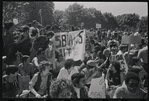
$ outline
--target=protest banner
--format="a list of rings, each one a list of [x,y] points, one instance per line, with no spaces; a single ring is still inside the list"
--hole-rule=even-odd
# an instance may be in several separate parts
[[[75,60],[75,61],[78,60],[83,60],[84,58],[85,50],[86,32],[84,29],[83,31],[81,30],[77,31],[73,31],[68,33],[68,32],[59,33],[55,33],[55,50],[59,51],[59,52],[61,51],[64,57],[67,59],[71,58]]]
[[[91,87],[90,85],[89,92],[88,93],[89,97],[94,98],[106,98],[105,89],[105,85],[104,74],[102,77],[98,78],[92,78],[91,83]]]
[[[135,36],[131,35],[129,36],[126,35],[122,36],[122,39],[121,44],[141,44],[141,37],[139,36]]]
[[[96,27],[97,29],[101,28],[101,24],[96,23]]]

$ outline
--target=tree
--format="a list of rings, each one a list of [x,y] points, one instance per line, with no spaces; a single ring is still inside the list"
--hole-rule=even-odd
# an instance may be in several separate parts
[[[132,14],[126,14],[120,15],[116,17],[118,23],[122,30],[133,28],[134,28],[138,27],[136,26],[139,21],[139,15],[134,13]]]
[[[19,24],[21,24],[25,21],[27,13],[26,15],[26,13],[24,9],[24,7],[29,3],[27,2],[16,2],[12,1],[14,2],[3,2],[3,23],[6,22],[12,21],[15,17],[16,18],[19,20]]]
[[[84,13],[83,12],[83,7],[85,6],[75,3],[74,4],[69,6],[65,11],[65,16],[67,19],[67,23],[69,23],[71,25],[77,26],[81,24],[82,17]]]
[[[64,21],[64,14],[65,12],[61,10],[55,10],[53,14],[54,20],[54,24],[59,25],[57,26],[61,26],[67,21]]]
[[[52,24],[53,20],[54,21],[53,17],[54,3],[52,2],[29,2],[29,4],[25,9],[25,10],[28,14],[28,16],[26,20],[26,23],[29,23],[33,21],[34,20],[36,20],[41,23],[42,23],[43,26],[49,25]],[[41,10],[41,16],[40,15],[39,11]],[[42,22],[41,22],[41,18],[42,16]]]
[[[142,17],[141,18],[139,22],[138,21],[137,27],[140,31],[141,29],[143,33],[144,32],[148,30],[148,16],[144,16]]]

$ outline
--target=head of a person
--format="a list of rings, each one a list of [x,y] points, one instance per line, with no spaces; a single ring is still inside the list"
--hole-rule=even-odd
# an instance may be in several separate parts
[[[37,57],[44,57],[45,55],[45,51],[42,49],[44,48],[40,48],[37,50],[37,54],[36,52]]]
[[[56,81],[52,82],[51,86],[50,87],[50,94],[52,98],[71,98],[72,94],[72,82],[70,80],[62,79],[57,79]]]
[[[94,45],[94,52],[97,52],[101,50],[101,45],[97,43],[95,44]]]
[[[23,32],[25,36],[29,36],[29,30],[30,30],[29,26],[25,25],[24,27],[23,25],[22,32]]]
[[[127,45],[122,45],[122,43],[119,47],[119,51],[120,49],[123,53],[127,51]]]
[[[132,61],[130,62],[132,62],[132,66],[136,65],[139,66],[141,65],[141,60],[137,57],[132,57]]]
[[[15,60],[20,61],[22,60],[23,54],[22,53],[17,51],[15,54]]]
[[[117,44],[117,43],[113,41],[111,42],[110,43],[110,48],[111,52],[116,53],[117,51],[117,47],[118,49]]]
[[[113,61],[110,65],[110,69],[113,71],[115,71],[120,73],[121,67],[119,62],[115,61]]]
[[[23,55],[22,59],[22,63],[25,64],[29,64],[30,62],[30,57],[27,55]]]
[[[87,69],[91,70],[95,68],[96,66],[96,64],[94,60],[88,60],[86,64],[87,65]]]
[[[62,54],[58,54],[58,60],[61,61],[63,60],[63,55]]]
[[[38,26],[38,22],[35,20],[33,20],[32,25],[33,27],[37,28]]]
[[[105,49],[103,52],[103,54],[105,57],[109,57],[110,55],[110,50],[109,49]]]
[[[71,76],[71,80],[74,86],[78,88],[83,88],[85,85],[85,75],[82,73],[76,73]]]
[[[57,33],[59,31],[59,27],[57,25],[53,25],[52,28],[51,28],[54,33]]]
[[[46,32],[44,28],[40,29],[40,35],[46,35]]]
[[[30,23],[28,23],[27,26],[31,27],[33,25]]]
[[[18,67],[15,65],[8,65],[6,68],[6,75],[12,76],[13,77],[17,76],[18,72]]]
[[[35,28],[34,28],[32,29],[31,30],[31,37],[36,37],[38,32],[39,31]]]
[[[53,31],[48,31],[46,34],[49,39],[51,39],[54,35]]]
[[[68,69],[66,70],[71,71],[74,67],[74,60],[72,59],[67,59],[65,62],[64,67],[65,65],[65,69]]]
[[[135,66],[133,66],[127,70],[129,71],[127,72],[132,72],[137,74],[138,76],[139,74],[139,73],[142,69]]]
[[[14,28],[14,26],[15,26],[13,22],[6,22],[8,23],[4,23],[4,28],[8,31],[12,32]]]
[[[127,87],[128,91],[132,92],[130,93],[134,93],[138,90],[139,82],[140,84],[140,79],[138,75],[137,74],[132,72],[128,72],[125,76],[125,83]]]
[[[44,72],[49,73],[50,70],[52,70],[52,63],[47,61],[41,61],[39,64],[39,72],[42,72],[40,73]]]
[[[45,28],[46,31],[51,31],[51,26],[49,25],[48,24]]]

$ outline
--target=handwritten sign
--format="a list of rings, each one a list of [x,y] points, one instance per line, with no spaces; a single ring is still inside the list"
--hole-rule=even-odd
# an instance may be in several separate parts
[[[101,24],[96,23],[96,28],[101,28]]]
[[[65,58],[66,59],[72,58],[73,59],[76,61],[77,60],[83,60],[84,58],[85,49],[86,37],[86,32],[84,29],[83,31],[81,30],[77,31],[73,31],[68,33],[67,32],[59,33],[55,33],[55,48],[57,51],[61,51],[63,54],[63,55]]]
[[[140,36],[136,36],[130,35],[131,36],[124,35],[123,37],[122,35],[122,39],[121,43],[124,44],[141,44],[141,37]]]
[[[89,97],[94,98],[106,98],[105,91],[105,83],[104,76],[103,76],[99,78],[92,78],[91,83],[91,85],[88,93]]]

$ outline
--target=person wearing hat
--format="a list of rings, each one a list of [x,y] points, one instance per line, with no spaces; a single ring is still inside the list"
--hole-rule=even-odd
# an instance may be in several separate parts
[[[29,98],[40,98],[44,96],[45,97],[50,97],[50,91],[49,93],[50,87],[50,86],[53,80],[52,79],[52,74],[48,71],[52,70],[52,63],[51,63],[47,61],[41,61],[39,65],[39,72],[38,72],[35,74],[34,75],[30,82],[29,83],[29,89],[30,91]]]
[[[85,84],[89,89],[91,82],[92,78],[98,78],[102,76],[102,67],[105,66],[106,62],[106,60],[104,63],[97,67],[97,65],[95,61],[93,60],[88,60],[86,64],[86,68],[85,68],[80,72],[84,74],[85,74],[86,78],[86,80]]]

